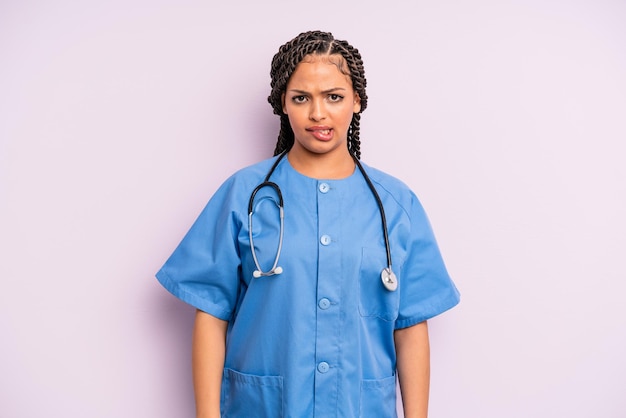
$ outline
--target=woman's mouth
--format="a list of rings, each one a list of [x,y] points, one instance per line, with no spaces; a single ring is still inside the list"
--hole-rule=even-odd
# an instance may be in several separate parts
[[[333,130],[332,128],[324,127],[313,127],[315,128],[310,128],[306,130],[311,133],[316,139],[323,141],[327,141],[333,138],[332,137]]]

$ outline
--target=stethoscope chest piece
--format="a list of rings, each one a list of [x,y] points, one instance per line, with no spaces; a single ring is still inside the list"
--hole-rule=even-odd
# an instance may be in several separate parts
[[[398,285],[397,277],[396,276],[393,272],[390,267],[387,267],[382,270],[381,275],[381,279],[384,286],[388,291],[394,291],[397,289]]]

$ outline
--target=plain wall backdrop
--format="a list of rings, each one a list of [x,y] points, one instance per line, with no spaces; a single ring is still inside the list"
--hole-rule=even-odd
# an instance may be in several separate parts
[[[190,352],[193,310],[161,289],[154,276],[220,183],[236,169],[271,156],[279,124],[267,102],[270,61],[278,46],[304,30],[325,29],[355,45],[364,56],[370,102],[362,121],[363,160],[404,180],[418,195],[427,209],[450,271],[463,295],[461,305],[430,322],[432,353],[431,418],[520,418],[524,417],[619,418],[626,416],[626,265],[626,2],[620,0],[337,1],[297,2],[282,0],[221,2],[205,0],[3,1],[0,7],[0,416],[8,418],[193,417]]]

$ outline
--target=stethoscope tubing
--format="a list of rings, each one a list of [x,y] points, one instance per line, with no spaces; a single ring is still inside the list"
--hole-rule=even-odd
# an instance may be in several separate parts
[[[284,205],[282,193],[279,186],[276,183],[268,181],[281,160],[286,156],[288,151],[284,151],[276,160],[265,177],[264,181],[255,188],[251,194],[248,207],[248,217],[249,237],[252,255],[257,270],[252,273],[255,278],[266,276],[271,276],[277,274],[281,274],[283,270],[278,265],[279,260],[282,249],[284,229]],[[278,196],[278,201],[277,205],[280,213],[280,225],[279,242],[276,256],[271,269],[267,272],[263,272],[258,261],[253,241],[252,226],[252,221],[254,201],[255,197],[259,190],[265,187],[270,187],[275,191]],[[392,291],[396,290],[397,286],[397,280],[395,275],[392,270],[392,259],[386,217],[382,201],[377,191],[368,175],[358,159],[351,151],[350,154],[372,193],[376,201],[380,214],[384,241],[386,250],[387,266],[381,273],[382,282],[387,290]]]
[[[376,201],[378,206],[381,219],[383,234],[386,250],[387,264],[390,271],[392,270],[392,260],[390,247],[388,233],[388,229],[387,224],[386,217],[383,205],[379,195],[369,177],[366,173],[360,162],[353,153],[350,153],[357,166],[361,172]]]
[[[278,264],[282,248],[284,232],[284,205],[282,193],[278,185],[275,183],[268,181],[266,176],[266,180],[257,186],[253,191],[250,197],[248,209],[248,221],[249,239],[253,260],[257,269],[252,273],[255,278],[282,273],[282,268],[278,267]],[[271,269],[265,273],[261,268],[257,257],[253,239],[253,205],[256,194],[264,187],[270,187],[275,190],[278,196],[278,201],[277,205],[279,209],[280,222],[279,241],[275,259]]]

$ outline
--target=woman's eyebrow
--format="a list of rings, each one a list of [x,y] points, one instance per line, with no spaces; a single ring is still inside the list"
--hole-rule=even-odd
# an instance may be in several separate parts
[[[326,94],[331,93],[335,91],[345,91],[346,89],[342,87],[336,87],[326,90],[322,91],[322,94]]]
[[[328,89],[321,92],[323,94],[328,94],[337,91],[345,91],[346,89],[342,87],[333,87],[335,88]],[[311,94],[307,91],[306,91],[298,89],[290,89],[287,91],[294,93],[305,95]]]

